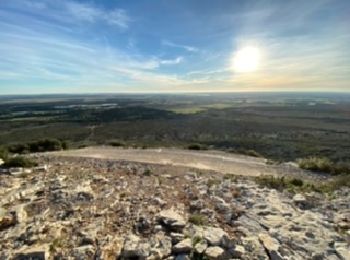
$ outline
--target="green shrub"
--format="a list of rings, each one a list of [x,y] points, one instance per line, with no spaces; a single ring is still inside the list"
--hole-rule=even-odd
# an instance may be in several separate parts
[[[333,165],[333,164],[328,158],[324,157],[307,157],[309,158],[299,159],[298,161],[299,167],[303,169],[314,171],[318,171],[330,173],[332,171]]]
[[[237,176],[233,174],[225,174],[223,178],[225,180],[229,180],[233,181],[233,182],[237,180]]]
[[[62,144],[60,140],[54,139],[44,139],[33,142],[30,143],[28,143],[30,152],[38,152],[53,151],[62,150]]]
[[[302,180],[301,179],[293,178],[294,179],[290,180],[290,183],[294,186],[302,187],[304,184]]]
[[[254,150],[247,150],[243,152],[243,154],[254,157],[263,157],[263,156]]]
[[[8,159],[8,150],[4,147],[0,147],[0,159],[3,159],[4,161]]]
[[[11,153],[16,153],[20,154],[27,153],[29,152],[29,148],[28,144],[13,144],[8,146],[8,151]]]
[[[256,178],[256,182],[262,187],[265,187],[278,190],[282,190],[286,188],[287,187],[287,183],[285,179],[285,177],[264,176],[261,176]]]
[[[290,190],[291,191],[301,191],[312,190],[309,184],[305,184],[302,179],[284,177],[284,176],[280,177],[276,177],[272,176],[268,175],[270,176],[260,176],[256,178],[256,182],[262,187],[265,187],[278,190],[280,191],[286,189]]]
[[[8,158],[10,159],[6,160],[3,166],[6,167],[32,167],[37,166],[37,163],[28,158],[21,156],[15,156],[17,157]]]
[[[314,171],[329,173],[336,175],[343,174],[350,174],[350,164],[348,163],[342,162],[334,163],[327,158],[325,157],[307,157],[309,158],[299,159],[298,161],[299,167],[303,169]]]
[[[350,164],[348,163],[343,162],[339,162],[335,164],[334,165],[332,171],[332,173],[337,175],[342,174],[350,174]]]
[[[208,220],[207,216],[199,214],[193,214],[189,216],[189,222],[196,225],[206,225],[208,224]]]
[[[63,150],[68,150],[69,148],[69,143],[66,141],[61,141],[61,145]]]
[[[148,168],[144,170],[143,175],[146,176],[151,176],[152,173],[150,169]]]
[[[292,179],[283,177],[265,176],[261,176],[256,178],[256,182],[262,187],[266,187],[276,189],[281,191],[287,189],[292,192],[309,192],[313,191],[325,193],[330,193],[335,191],[343,187],[350,187],[350,175],[344,174],[335,177],[331,180],[319,183],[306,183],[299,179],[294,178]]]
[[[68,143],[64,141],[62,141],[55,139],[42,139],[40,140],[22,144],[21,143],[9,145],[8,148],[9,152],[14,153],[22,154],[30,152],[41,152],[52,151],[56,151],[64,149],[64,150],[68,149]]]
[[[339,189],[343,187],[350,187],[350,175],[346,174],[337,176],[332,180],[322,184],[316,187],[316,190],[320,192],[323,192],[330,193]]]
[[[209,179],[207,182],[207,186],[210,187],[214,186],[215,185],[220,185],[221,184],[221,180],[217,179]]]
[[[125,144],[119,141],[115,140],[112,140],[108,142],[108,145],[116,147],[124,146]]]
[[[197,144],[191,144],[187,146],[187,149],[190,150],[201,150],[201,145]]]

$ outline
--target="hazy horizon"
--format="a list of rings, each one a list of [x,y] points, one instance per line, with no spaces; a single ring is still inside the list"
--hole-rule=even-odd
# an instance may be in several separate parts
[[[0,2],[0,95],[45,94],[151,93],[216,93],[257,92],[317,92],[350,93],[350,39],[349,22],[350,2],[345,0],[298,1],[208,1],[129,1],[37,0],[5,0]]]
[[[87,92],[65,93],[38,93],[16,94],[0,94],[0,98],[15,97],[52,97],[70,97],[68,96],[76,97],[83,96],[96,96],[96,97],[109,95],[113,98],[119,96],[155,96],[159,95],[170,96],[172,95],[177,96],[213,96],[230,95],[240,97],[240,95],[254,96],[258,95],[269,96],[295,96],[299,98],[306,97],[304,98],[315,97],[330,97],[342,95],[349,96],[350,98],[350,92],[322,91],[254,91],[246,92],[242,91],[230,92],[226,92],[221,92]]]

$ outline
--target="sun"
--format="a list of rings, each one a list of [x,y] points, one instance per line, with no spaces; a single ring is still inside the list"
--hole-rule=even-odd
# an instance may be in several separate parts
[[[260,62],[260,59],[261,55],[259,49],[255,47],[252,47],[248,46],[250,47],[245,47],[241,49],[236,52],[233,58],[233,67],[234,71],[239,72],[252,72],[257,70]]]

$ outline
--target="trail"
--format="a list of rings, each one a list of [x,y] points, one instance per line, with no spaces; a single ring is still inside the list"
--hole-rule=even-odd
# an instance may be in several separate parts
[[[83,149],[54,152],[48,154],[59,156],[97,158],[115,160],[121,160],[144,163],[157,164],[173,166],[180,166],[210,170],[226,174],[231,174],[247,176],[273,175],[278,176],[286,175],[305,178],[318,179],[323,179],[326,177],[305,171],[293,166],[284,164],[278,165],[270,165],[266,164],[266,159],[247,156],[216,151],[193,151],[167,148],[155,149],[127,149],[99,146],[101,147],[88,147]]]

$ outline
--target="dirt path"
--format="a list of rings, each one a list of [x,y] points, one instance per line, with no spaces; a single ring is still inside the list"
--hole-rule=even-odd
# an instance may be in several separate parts
[[[96,158],[116,160],[121,160],[164,165],[178,166],[182,166],[194,168],[212,170],[223,173],[248,176],[271,175],[286,175],[307,178],[323,178],[316,175],[299,169],[299,168],[288,165],[267,165],[265,159],[235,154],[231,154],[217,151],[192,151],[166,148],[160,149],[123,149],[111,147],[89,147],[84,149],[55,152],[49,153],[57,156],[80,157]]]

